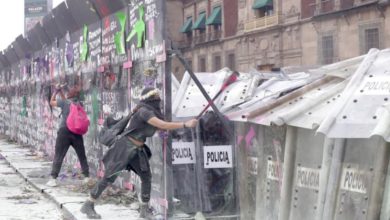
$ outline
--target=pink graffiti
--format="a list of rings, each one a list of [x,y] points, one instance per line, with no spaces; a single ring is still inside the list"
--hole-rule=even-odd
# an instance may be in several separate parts
[[[158,201],[158,203],[162,206],[166,208],[168,208],[168,201],[167,200],[163,198],[159,198]]]
[[[124,69],[128,69],[132,67],[132,61],[128,60],[130,61],[128,61],[124,63],[123,62],[123,67]]]
[[[78,162],[74,164],[74,168],[77,169],[81,169],[81,165],[80,162]]]
[[[104,176],[104,171],[101,169],[100,168],[97,172],[97,176],[101,178]]]
[[[132,183],[128,182],[124,182],[124,184],[123,184],[125,188],[131,191],[134,191],[134,185]]]
[[[252,141],[256,134],[254,129],[253,126],[251,126],[249,131],[245,137],[246,145],[248,149],[251,145]]]
[[[105,68],[104,66],[100,66],[97,68],[97,72],[102,73],[104,72]]]
[[[163,46],[163,52],[157,55],[156,56],[156,62],[158,63],[165,62],[166,60],[167,55],[166,54],[165,45],[165,41],[163,41],[164,48]]]
[[[281,153],[282,147],[280,141],[276,139],[273,139],[273,144],[275,151],[275,153],[277,161],[278,176],[279,180],[279,192],[281,192],[282,184],[281,179],[282,181],[282,172],[281,165],[282,167],[281,160]]]
[[[238,135],[237,138],[236,146],[237,145],[238,147],[244,138],[244,136],[243,135]]]
[[[148,24],[148,32],[149,40],[153,40],[154,38],[155,28],[155,24],[153,19],[149,21]]]
[[[103,118],[99,118],[98,121],[98,125],[103,125],[104,121],[104,119]]]
[[[101,178],[104,176],[104,165],[101,161],[100,163],[100,167],[97,172],[97,176]]]

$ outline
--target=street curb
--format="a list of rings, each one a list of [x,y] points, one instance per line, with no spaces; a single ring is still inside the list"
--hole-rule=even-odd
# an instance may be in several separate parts
[[[15,166],[13,166],[11,162],[0,152],[0,154],[3,158],[8,164],[15,172],[15,173],[21,177],[34,188],[44,195],[44,197],[52,201],[57,205],[59,209],[64,212],[66,219],[67,220],[78,220],[75,215],[73,215],[71,211],[67,209],[64,205],[64,203],[60,203],[56,198],[45,191],[45,189],[43,189],[38,186],[27,177],[25,176],[20,172],[18,170]]]

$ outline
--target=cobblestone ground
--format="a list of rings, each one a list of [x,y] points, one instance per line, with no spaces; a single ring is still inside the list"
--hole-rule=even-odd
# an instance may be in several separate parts
[[[55,204],[43,196],[43,194],[31,186],[10,167],[9,167],[7,162],[0,156],[0,219],[11,220],[40,220],[44,219],[57,220],[63,220],[68,219]]]

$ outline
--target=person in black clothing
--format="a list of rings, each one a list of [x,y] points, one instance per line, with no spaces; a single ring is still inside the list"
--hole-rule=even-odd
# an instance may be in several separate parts
[[[171,130],[189,127],[195,127],[198,121],[195,118],[185,122],[168,122],[163,120],[163,116],[160,109],[160,103],[161,101],[158,90],[153,88],[147,88],[142,91],[140,99],[140,103],[135,110],[128,127],[125,131],[128,134],[119,139],[107,152],[103,157],[103,161],[105,169],[104,177],[97,183],[91,191],[88,199],[83,205],[81,209],[82,213],[86,214],[89,219],[99,219],[102,217],[94,210],[94,203],[99,197],[108,185],[113,183],[122,170],[132,170],[141,178],[141,196],[140,217],[144,218],[151,216],[148,205],[150,199],[151,187],[151,180],[152,176],[149,161],[150,152],[145,143],[147,137],[152,137],[157,129],[166,130]]]
[[[79,159],[83,174],[85,179],[82,181],[86,184],[89,180],[89,168],[86,156],[84,143],[82,135],[74,134],[67,128],[66,121],[70,111],[70,106],[71,102],[76,102],[79,100],[80,90],[78,86],[73,87],[68,93],[66,98],[60,86],[56,85],[56,90],[53,94],[50,101],[50,105],[53,107],[57,107],[61,108],[62,112],[62,118],[57,135],[53,165],[52,164],[51,178],[46,185],[52,187],[57,186],[57,178],[59,174],[62,164],[70,145],[74,148]],[[61,98],[60,100],[56,100],[57,94],[60,94]]]

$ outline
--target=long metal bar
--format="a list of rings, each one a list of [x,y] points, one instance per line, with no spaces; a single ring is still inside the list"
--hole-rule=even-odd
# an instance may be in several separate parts
[[[173,206],[173,195],[174,197],[173,189],[174,185],[173,181],[172,158],[172,133],[168,131],[168,135],[164,139],[166,149],[166,153],[165,155],[166,159],[165,164],[166,179],[165,184],[166,195],[168,202],[168,213],[169,217],[174,211]],[[165,99],[164,98],[165,103],[164,108],[165,120],[172,121],[172,88],[171,71],[172,59],[170,55],[171,54],[167,54],[167,59],[165,65],[166,65],[165,70]]]
[[[174,206],[173,202],[174,192],[173,170],[172,161],[172,133],[169,131],[167,137],[164,137],[164,143],[166,152],[165,153],[165,164],[164,162],[165,170],[165,195],[168,204],[167,211],[168,216],[172,216],[174,211]],[[171,72],[172,64],[172,55],[169,50],[166,55],[167,59],[165,63],[165,74],[164,79],[165,97],[164,101],[165,101],[164,109],[165,119],[168,121],[172,121],[172,70]],[[163,37],[164,41],[168,44],[165,45],[166,48],[171,48],[171,41],[167,39],[168,34],[167,31],[168,18],[167,13],[167,6],[168,2],[162,0],[162,6],[163,16],[164,22],[162,23]]]
[[[324,144],[323,147],[323,155],[321,169],[320,173],[319,194],[317,205],[318,209],[318,211],[315,219],[317,220],[321,220],[323,215],[326,196],[326,192],[328,185],[329,175],[332,158],[332,153],[335,142],[334,139],[325,138]]]
[[[289,126],[287,128],[284,159],[283,168],[283,175],[281,193],[280,209],[279,214],[279,218],[277,219],[284,220],[288,220],[290,212],[292,193],[292,189],[294,174],[294,167],[296,156],[296,148],[297,128]]]
[[[213,103],[226,88],[231,84],[236,81],[239,74],[238,72],[234,71],[228,78],[224,83],[220,89],[214,97],[213,96],[212,103]],[[208,104],[201,112],[196,118],[200,118],[203,114],[209,107],[211,103],[208,103]]]
[[[382,201],[380,218],[378,219],[390,219],[390,180],[389,175],[390,177],[390,163],[388,162],[387,166],[387,170],[384,187],[383,197],[383,201]],[[389,147],[388,145],[387,147]]]
[[[383,197],[385,181],[385,177],[387,172],[387,166],[389,162],[389,144],[380,136],[375,136],[371,138],[371,139],[378,148],[376,151],[376,158],[374,164],[374,175],[372,181],[372,185],[367,215],[367,220],[374,220],[380,218],[381,208]]]
[[[227,120],[218,109],[202,85],[199,80],[194,73],[188,63],[184,58],[181,52],[175,48],[174,47],[174,52],[179,60],[182,64],[193,80],[203,95],[211,106],[213,110],[221,121],[224,127],[226,132],[228,133],[229,137],[233,137],[233,133],[227,121]]]
[[[327,220],[332,219],[335,212],[336,206],[337,196],[337,192],[339,188],[340,177],[342,170],[342,161],[344,156],[345,150],[345,143],[346,143],[345,139],[336,139],[335,142],[331,164],[328,183],[325,200],[323,215],[323,220]]]

